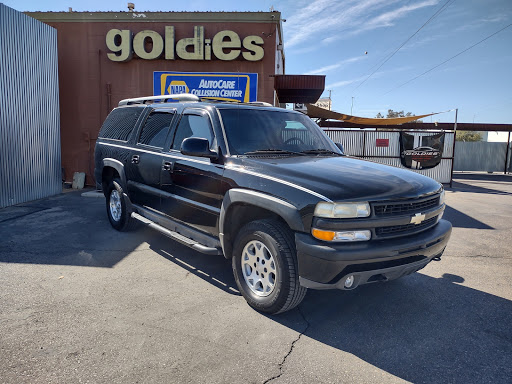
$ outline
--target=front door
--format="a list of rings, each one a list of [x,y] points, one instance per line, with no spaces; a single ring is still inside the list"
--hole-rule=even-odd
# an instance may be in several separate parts
[[[212,128],[211,120],[207,112],[193,109],[189,109],[184,112],[176,129],[174,138],[169,152],[164,154],[164,164],[168,167],[162,170],[161,183],[161,188],[164,192],[168,192],[168,197],[162,199],[162,211],[169,216],[203,231],[214,235],[218,234],[217,226],[223,195],[221,190],[222,182],[223,166],[205,158],[183,155],[180,151],[182,141],[189,137],[198,137],[208,139],[210,143],[210,148],[215,148],[216,143]]]

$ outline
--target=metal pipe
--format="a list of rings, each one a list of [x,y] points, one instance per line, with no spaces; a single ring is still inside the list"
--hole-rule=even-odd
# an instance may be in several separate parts
[[[454,132],[452,153],[453,159],[451,164],[450,183],[450,188],[452,188],[453,182],[454,161],[455,157],[455,153],[456,135],[457,125],[458,107],[457,109],[456,107],[455,112]]]
[[[511,137],[511,133],[509,130],[508,135],[507,146],[506,150],[505,163],[504,174],[507,174],[508,159],[510,150],[510,143]]]

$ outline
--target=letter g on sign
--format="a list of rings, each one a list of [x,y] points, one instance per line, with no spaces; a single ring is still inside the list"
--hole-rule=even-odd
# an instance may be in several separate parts
[[[131,60],[132,56],[132,35],[130,30],[110,29],[106,36],[106,46],[114,53],[107,53],[107,57],[112,61],[121,62],[125,62]]]

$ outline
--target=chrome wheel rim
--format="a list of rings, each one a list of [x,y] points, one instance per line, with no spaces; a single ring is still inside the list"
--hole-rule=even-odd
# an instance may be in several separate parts
[[[258,296],[265,297],[271,294],[275,288],[275,284],[277,279],[277,273],[275,260],[269,249],[261,242],[256,240],[249,241],[243,248],[241,266],[244,279],[251,291]]]
[[[117,190],[113,189],[110,194],[109,207],[110,205],[110,212],[111,216],[116,222],[120,220],[122,211],[121,203],[121,199],[119,194]]]

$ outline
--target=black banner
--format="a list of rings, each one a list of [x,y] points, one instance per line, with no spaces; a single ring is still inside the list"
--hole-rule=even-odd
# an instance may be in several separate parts
[[[441,133],[427,136],[417,136],[402,132],[400,134],[400,146],[401,162],[404,167],[415,169],[427,169],[435,167],[440,164],[443,153],[445,134]]]

